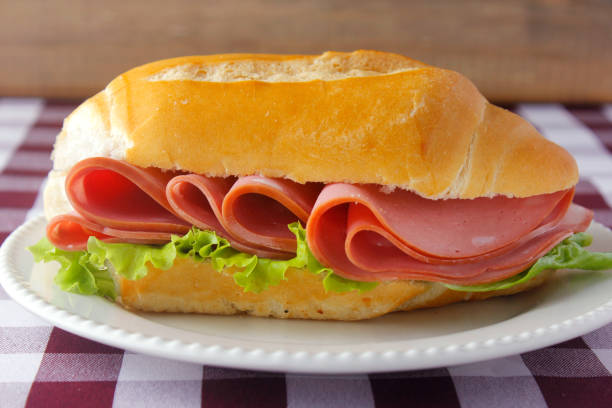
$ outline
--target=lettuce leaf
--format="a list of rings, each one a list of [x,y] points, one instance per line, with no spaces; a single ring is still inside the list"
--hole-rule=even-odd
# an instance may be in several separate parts
[[[68,252],[55,248],[45,237],[35,245],[28,248],[33,254],[36,262],[41,261],[47,262],[56,261],[60,263],[60,269],[54,280],[62,290],[83,294],[94,294],[114,299],[116,295],[115,285],[107,265],[111,264],[116,273],[130,280],[139,279],[147,275],[147,264],[151,264],[158,269],[167,270],[173,265],[177,256],[190,257],[197,261],[210,261],[214,269],[219,272],[228,267],[236,267],[233,277],[234,281],[247,292],[259,293],[286,280],[285,274],[289,267],[301,268],[306,267],[314,274],[325,274],[323,284],[325,291],[342,292],[356,290],[363,292],[376,288],[377,282],[359,282],[346,279],[334,274],[331,269],[323,267],[313,256],[306,242],[306,232],[299,222],[289,224],[289,229],[296,235],[297,241],[296,257],[286,260],[275,260],[262,258],[235,250],[226,239],[220,237],[213,231],[205,231],[194,227],[182,237],[173,236],[171,242],[162,246],[120,243],[105,243],[92,236],[88,238],[87,251]]]
[[[60,264],[60,268],[54,279],[59,288],[68,292],[91,295],[97,295],[110,298],[115,299],[116,295],[115,284],[108,269],[104,266],[91,262],[89,254],[85,251],[76,251],[72,252],[60,250],[52,245],[46,238],[42,238],[38,243],[28,248],[33,255],[35,262],[45,262],[56,261]]]
[[[603,270],[612,268],[612,253],[590,252],[584,248],[592,243],[592,237],[586,233],[576,233],[564,240],[556,246],[532,266],[526,270],[518,274],[504,280],[481,285],[465,286],[446,284],[447,288],[457,291],[483,292],[488,291],[506,289],[525,282],[533,278],[545,270],[552,269],[570,269],[593,270]]]
[[[331,269],[323,267],[312,254],[306,242],[306,231],[298,221],[287,226],[296,237],[297,241],[296,257],[286,260],[271,260],[240,252],[232,248],[227,240],[219,237],[212,231],[204,231],[194,228],[183,237],[173,237],[173,241],[177,247],[179,255],[190,256],[203,260],[209,258],[214,268],[219,271],[226,267],[236,266],[239,270],[233,273],[234,282],[248,292],[260,293],[269,287],[278,285],[281,281],[286,280],[285,274],[289,267],[300,268],[307,267],[310,272],[317,274],[325,274],[323,284],[325,291],[344,292],[355,290],[362,292],[370,290],[377,286],[377,282],[359,282],[346,279],[334,274]]]
[[[89,257],[89,261],[100,269],[104,269],[106,260],[111,263],[116,273],[130,280],[135,280],[144,277],[148,272],[146,264],[150,262],[155,267],[159,269],[166,270],[170,268],[173,264],[176,256],[176,248],[171,242],[160,247],[149,245],[141,245],[121,243],[105,243],[90,235],[87,245],[87,253]]]

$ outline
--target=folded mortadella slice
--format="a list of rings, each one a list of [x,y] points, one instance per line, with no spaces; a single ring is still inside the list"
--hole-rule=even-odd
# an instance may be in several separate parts
[[[94,222],[90,221],[75,213],[70,214],[65,214],[53,217],[47,224],[46,236],[53,245],[58,248],[67,251],[78,251],[87,249],[87,242],[90,236],[94,236],[104,242],[117,243],[150,244],[163,244],[167,242],[171,239],[171,233],[159,232],[120,230],[103,226]]]
[[[236,249],[269,258],[289,258],[295,252],[296,239],[286,226],[291,223],[298,220],[306,223],[321,186],[312,184],[302,185],[285,179],[275,179],[259,176],[250,176],[238,178],[217,178],[194,174],[176,176],[168,184],[166,193],[170,206],[183,218],[202,229],[213,229],[229,240]]]
[[[321,189],[322,185],[315,183],[300,184],[287,179],[271,178],[260,176],[247,176],[239,179],[225,196],[222,208],[224,226],[232,236],[260,246],[286,252],[296,252],[296,238],[287,226],[292,222],[301,221],[305,226],[311,211]]]
[[[86,248],[87,240],[91,234],[106,242],[125,242],[143,244],[162,244],[169,241],[172,234],[185,234],[191,225],[174,214],[165,197],[165,185],[175,174],[151,168],[142,169],[124,162],[102,157],[84,159],[73,167],[66,177],[65,188],[66,194],[76,213],[57,216],[48,221],[47,237],[56,247],[66,250],[82,250]]]
[[[575,205],[570,206],[573,190],[519,199],[501,197],[470,200],[427,200],[406,191],[398,191],[388,194],[383,193],[373,186],[336,184],[327,186],[321,193],[309,220],[307,232],[309,246],[317,259],[340,275],[350,279],[369,281],[401,279],[417,279],[467,285],[491,282],[511,276],[525,269],[571,233],[586,229],[592,218],[592,212]]]
[[[397,190],[388,194],[380,191],[380,187],[373,185],[359,185],[339,183],[325,187],[317,202],[317,212],[326,203],[337,203],[342,202],[365,206],[376,219],[379,225],[406,245],[426,256],[442,258],[467,258],[484,254],[501,248],[517,240],[540,225],[566,195],[570,194],[571,202],[571,190],[524,198],[510,198],[502,196],[491,198],[432,200],[424,198],[405,190]]]
[[[511,250],[498,256],[475,258],[471,263],[451,264],[434,264],[421,262],[397,252],[397,248],[391,247],[385,244],[376,247],[377,259],[383,263],[370,270],[373,246],[366,241],[355,240],[351,245],[351,252],[347,254],[351,262],[359,268],[366,268],[370,276],[375,276],[376,280],[413,279],[442,282],[463,285],[470,285],[488,283],[502,280],[521,272],[529,267],[561,241],[577,231],[586,229],[591,220],[591,211],[577,205],[572,205],[567,213],[560,223],[553,226],[538,228],[539,233],[526,240],[520,240],[518,245]]]
[[[66,178],[65,186],[66,194],[74,209],[85,218],[102,226],[124,231],[143,231],[169,233],[186,233],[191,225],[177,216],[167,200],[165,193],[167,183],[176,174],[153,168],[140,168],[125,162],[103,157],[83,159],[71,169]]]
[[[166,195],[170,205],[180,217],[201,229],[208,230],[213,230],[221,236],[229,240],[233,248],[243,252],[254,254],[260,257],[281,259],[292,257],[286,252],[273,250],[254,245],[243,240],[237,240],[229,233],[224,226],[222,211],[223,199],[237,179],[232,177],[224,178],[207,176],[195,174],[187,174],[174,177],[168,184],[166,188]]]
[[[347,253],[352,260],[363,268],[372,271],[389,270],[388,262],[396,266],[404,260],[410,262],[414,259],[422,262],[434,264],[453,264],[468,263],[498,256],[514,249],[522,244],[543,234],[559,223],[568,210],[573,198],[573,190],[567,190],[561,197],[554,208],[537,227],[529,231],[529,224],[524,225],[526,234],[522,235],[517,235],[512,239],[504,241],[498,240],[502,245],[492,250],[490,246],[484,247],[480,253],[475,253],[468,257],[440,257],[419,252],[418,248],[413,248],[405,235],[399,237],[394,234],[392,229],[386,229],[378,220],[372,211],[366,206],[362,204],[351,203],[348,208],[346,248]],[[444,237],[438,239],[451,246],[457,242],[452,237],[463,237],[463,239],[479,242],[490,241],[474,235],[472,224],[465,226],[460,230],[450,230],[444,226]],[[366,243],[379,249],[388,248],[388,254],[395,253],[391,258],[387,256],[375,260],[357,255],[362,251],[357,251],[352,248],[358,244],[362,249]],[[488,233],[495,233],[496,227],[507,228],[504,223],[499,223],[498,218],[484,212],[480,224],[488,224],[491,229]],[[471,206],[476,207],[485,203],[473,201],[467,201]],[[465,217],[464,212],[458,212],[457,218]],[[528,213],[523,217],[534,217],[535,213]],[[355,261],[352,255],[359,256],[360,261]],[[427,222],[435,222],[435,219],[421,220]],[[487,229],[481,226],[480,231]],[[491,205],[499,204],[492,201]],[[557,197],[551,197],[555,202]],[[451,215],[445,214],[447,218]],[[506,210],[502,208],[500,212]]]
[[[237,179],[233,177],[224,178],[218,177],[208,177],[203,175],[193,174],[178,175],[168,182],[166,189],[166,194],[169,204],[178,215],[185,220],[201,229],[209,230],[213,230],[226,238],[228,234],[222,224],[222,216],[221,209],[224,197]]]

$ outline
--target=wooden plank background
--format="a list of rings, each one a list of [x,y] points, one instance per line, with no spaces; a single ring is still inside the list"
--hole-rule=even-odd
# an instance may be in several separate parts
[[[281,1],[274,0],[212,1],[107,0],[103,1],[33,0],[16,1],[0,0],[0,95],[30,95],[67,98],[80,98],[93,94],[115,76],[133,66],[157,59],[183,55],[233,52],[316,53],[327,50],[379,49],[401,53],[429,63],[457,70],[469,76],[489,98],[499,102],[524,101],[612,102],[612,2],[603,0],[518,0],[514,1],[436,0],[427,1],[373,0],[309,0]]]

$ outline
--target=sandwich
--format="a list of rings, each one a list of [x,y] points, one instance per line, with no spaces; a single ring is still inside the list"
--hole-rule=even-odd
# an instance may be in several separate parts
[[[594,213],[572,202],[579,171],[573,158],[562,148],[542,137],[535,128],[516,114],[490,104],[465,76],[394,54],[371,51],[328,52],[318,56],[240,54],[184,57],[150,63],[122,74],[68,116],[54,146],[54,164],[45,189],[46,236],[30,249],[37,261],[57,261],[61,264],[54,281],[62,290],[104,297],[130,309],[143,311],[224,314],[243,313],[281,318],[348,320],[368,319],[389,313],[518,293],[540,285],[562,268],[605,269],[612,267],[611,255],[587,252],[591,237],[585,233]]]

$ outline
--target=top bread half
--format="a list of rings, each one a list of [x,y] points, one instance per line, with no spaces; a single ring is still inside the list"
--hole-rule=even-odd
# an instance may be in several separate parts
[[[399,55],[372,51],[357,51],[352,53],[327,52],[319,56],[252,55],[242,54],[185,57],[159,61],[135,68],[117,77],[102,91],[83,103],[66,120],[55,146],[54,169],[61,174],[85,157],[102,156],[123,160],[139,166],[181,170],[215,176],[260,174],[271,177],[283,177],[298,181],[371,183],[411,190],[426,198],[470,198],[500,195],[524,197],[564,190],[577,183],[578,173],[575,161],[565,150],[542,137],[528,122],[511,112],[489,104],[470,81],[456,72],[429,66]]]

